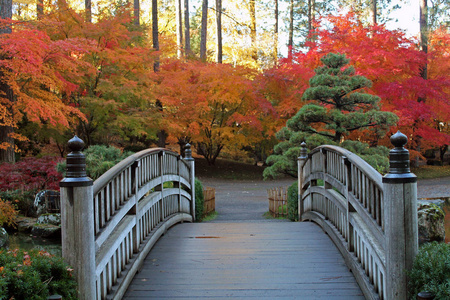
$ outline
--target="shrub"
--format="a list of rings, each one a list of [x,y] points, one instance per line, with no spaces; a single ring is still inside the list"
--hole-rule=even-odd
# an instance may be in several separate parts
[[[434,294],[436,299],[450,299],[450,244],[433,242],[425,244],[420,248],[413,264],[412,270],[408,273],[409,279],[408,287],[411,300],[412,299],[416,299],[417,294],[422,291],[428,291]]]
[[[197,221],[201,221],[203,214],[204,202],[203,187],[201,182],[197,179],[195,179],[195,214]]]
[[[3,227],[4,224],[10,226],[14,225],[18,212],[16,210],[13,204],[12,205],[10,201],[5,201],[0,198],[0,227]]]
[[[26,190],[16,189],[18,190],[0,191],[0,198],[13,204],[20,213],[25,216],[35,216],[35,211],[33,206],[35,197],[37,190]]]
[[[63,299],[77,299],[76,282],[72,276],[72,269],[65,264],[61,257],[55,257],[44,251],[40,251],[34,250],[27,252],[16,249],[8,251],[0,251],[0,299],[16,299],[14,300],[28,299],[45,300],[49,295],[56,294],[61,295]]]
[[[295,182],[288,188],[288,193],[287,197],[288,197],[287,201],[288,205],[288,219],[292,221],[298,221],[298,184],[299,183]]]
[[[9,163],[4,163],[0,164],[0,191],[15,190],[21,190],[25,191],[49,189],[54,190],[59,190],[59,182],[63,177],[57,172],[56,167],[57,162],[61,160],[60,158],[47,156],[48,157],[36,158],[25,158],[13,164]]]
[[[127,151],[123,152],[118,148],[112,146],[98,145],[93,145],[83,151],[86,157],[86,168],[87,176],[95,180],[112,167],[124,159],[133,154],[132,152]],[[65,161],[57,164],[57,170],[65,175],[66,163]]]

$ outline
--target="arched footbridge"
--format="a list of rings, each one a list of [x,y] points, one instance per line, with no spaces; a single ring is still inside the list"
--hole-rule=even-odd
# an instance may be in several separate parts
[[[415,212],[417,193],[416,178],[409,170],[409,154],[403,147],[406,143],[406,137],[398,132],[391,140],[395,147],[390,154],[390,172],[383,177],[355,154],[336,146],[321,146],[308,153],[304,144],[298,161],[299,175],[299,217],[302,222],[258,222],[254,221],[195,223],[195,200],[194,161],[189,147],[184,158],[169,150],[160,148],[141,151],[119,163],[94,182],[86,176],[82,141],[75,137],[70,142],[66,176],[61,182],[62,233],[63,257],[74,269],[79,288],[79,299],[216,299],[220,298],[247,299],[407,299],[405,270],[410,268],[417,250],[417,216]]]

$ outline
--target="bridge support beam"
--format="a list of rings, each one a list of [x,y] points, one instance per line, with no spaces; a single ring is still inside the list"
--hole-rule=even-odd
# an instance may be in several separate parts
[[[84,154],[80,151],[84,148],[84,142],[76,136],[68,142],[68,147],[72,152],[67,155],[67,160],[66,177],[60,182],[61,206],[62,256],[66,263],[73,267],[78,285],[78,299],[83,300],[89,300],[96,299],[96,276],[94,224],[93,190],[93,181],[86,174],[86,166]]]
[[[407,142],[407,137],[401,133],[399,131],[391,137],[391,141],[395,148],[390,151],[390,170],[388,174],[383,177],[384,203],[386,246],[386,299],[406,300],[408,296],[407,291],[407,285],[408,281],[406,272],[411,269],[415,257],[418,251],[417,202],[417,177],[410,172],[409,163],[409,152],[403,147]]]

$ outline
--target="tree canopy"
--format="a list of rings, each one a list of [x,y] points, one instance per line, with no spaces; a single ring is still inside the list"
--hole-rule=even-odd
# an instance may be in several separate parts
[[[367,92],[363,89],[371,87],[372,82],[363,76],[355,74],[355,68],[347,64],[351,61],[342,54],[330,53],[321,58],[323,65],[315,69],[315,75],[309,80],[310,86],[303,94],[303,99],[308,102],[292,118],[287,121],[286,126],[277,133],[277,138],[281,141],[274,147],[274,154],[268,157],[267,162],[271,166],[265,169],[264,174],[265,178],[286,175],[297,176],[297,159],[300,154],[301,143],[305,141],[309,148],[327,144],[346,146],[351,146],[355,151],[362,147],[351,143],[343,143],[353,131],[372,128],[386,132],[398,119],[396,115],[390,112],[380,111],[378,104],[380,98]],[[363,149],[368,148],[362,145]]]
[[[419,50],[418,41],[399,31],[386,29],[383,24],[369,25],[359,12],[320,16],[334,9],[326,3],[279,1],[280,9],[276,11],[273,0],[231,1],[224,3],[220,12],[214,12],[216,2],[208,1],[208,15],[200,7],[200,1],[192,1],[191,13],[180,23],[189,29],[191,52],[186,54],[186,30],[183,40],[177,42],[174,1],[157,1],[152,14],[158,20],[149,20],[149,8],[143,2],[138,15],[129,3],[92,3],[91,17],[87,18],[87,10],[71,1],[39,2],[40,9],[21,3],[13,4],[13,19],[2,16],[0,42],[0,69],[2,87],[0,111],[1,150],[14,145],[22,156],[35,155],[50,145],[56,145],[61,156],[68,136],[76,133],[89,144],[112,144],[122,148],[137,150],[155,145],[178,147],[189,141],[211,164],[220,155],[242,157],[248,154],[261,162],[268,155],[276,142],[274,133],[285,134],[281,129],[293,122],[319,141],[337,143],[355,139],[373,146],[390,144],[384,132],[401,130],[413,139],[408,146],[414,155],[419,156],[429,149],[440,149],[443,154],[450,141],[448,128],[449,102],[449,30],[433,25],[428,40],[428,53]],[[290,56],[280,59],[280,39],[273,34],[287,30],[287,24],[303,36],[294,35]],[[222,19],[223,64],[216,63],[216,18],[219,14]],[[287,7],[308,13],[308,18],[287,15]],[[201,23],[205,28],[203,55],[200,60]],[[396,114],[399,118],[395,127],[388,112]],[[344,53],[346,58],[333,57],[329,53]],[[329,61],[326,66],[319,66],[324,55]],[[288,121],[300,112],[302,120]],[[421,76],[423,66],[427,66],[427,78]],[[14,138],[14,144],[3,136]]]

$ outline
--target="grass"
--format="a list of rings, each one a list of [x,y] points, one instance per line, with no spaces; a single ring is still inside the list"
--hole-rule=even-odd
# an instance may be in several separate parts
[[[255,165],[222,159],[217,159],[215,165],[208,165],[205,159],[201,158],[196,158],[195,162],[196,164],[196,176],[206,178],[210,178],[232,180],[264,180],[262,175],[265,167],[260,167]],[[420,179],[428,179],[446,177],[450,177],[450,166],[436,166],[426,165],[418,168],[412,168],[411,171]]]
[[[215,219],[216,219],[216,218],[218,214],[216,211],[214,211],[205,216],[201,219],[202,222],[207,221],[211,221]]]
[[[233,180],[263,180],[263,173],[264,167],[260,167],[255,165],[221,159],[217,159],[214,166],[208,165],[205,159],[201,158],[196,158],[195,163],[195,169],[197,177]]]
[[[281,216],[277,217],[273,217],[270,212],[271,211],[268,211],[264,213],[263,216],[264,217],[267,219],[272,219],[285,220],[288,218],[286,217]]]
[[[429,179],[445,177],[450,177],[450,165],[443,166],[439,166],[425,165],[427,166],[422,166],[418,168],[412,168],[411,171],[412,172],[419,178],[417,179]]]

